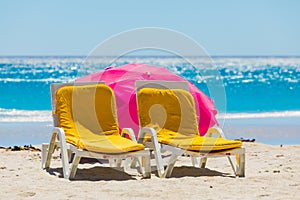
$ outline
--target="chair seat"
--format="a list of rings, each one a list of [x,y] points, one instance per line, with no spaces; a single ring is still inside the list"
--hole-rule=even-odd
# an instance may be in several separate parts
[[[93,134],[93,135],[88,138],[89,139],[81,138],[78,142],[77,147],[82,149],[85,150],[102,153],[106,153],[110,154],[110,153],[114,154],[128,152],[143,150],[144,149],[144,145],[136,143],[123,137],[119,135],[99,135]]]
[[[76,141],[74,138],[66,138],[66,141],[74,145],[78,148],[84,150],[85,150],[102,153],[121,153],[135,151],[143,150],[144,149],[144,145],[133,142],[133,141],[123,137],[117,132],[111,132],[111,134],[107,134],[108,130],[104,133],[94,133],[87,128],[79,124],[77,124],[76,128],[81,131],[76,132],[79,134],[79,139],[78,137]]]
[[[161,130],[157,132],[157,134],[158,142],[162,144],[172,145],[172,146],[187,150],[194,151],[217,151],[235,148],[238,148],[242,146],[242,142],[240,141],[230,140],[222,138],[206,137],[201,136],[197,135],[186,135],[176,132],[165,129],[161,129]],[[148,141],[150,140],[150,137],[145,137],[145,140]]]

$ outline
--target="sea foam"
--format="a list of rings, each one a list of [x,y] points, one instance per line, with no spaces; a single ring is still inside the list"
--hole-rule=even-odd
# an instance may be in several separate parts
[[[24,110],[10,109],[6,109],[0,108],[0,122],[51,122],[52,120],[51,110]],[[300,117],[300,111],[286,111],[282,112],[275,112],[253,113],[221,113],[217,114],[217,119],[221,120],[224,119],[243,119],[250,118],[248,119],[263,118],[270,118],[291,117]]]
[[[281,112],[272,112],[254,113],[223,113],[217,114],[217,119],[234,119],[259,118],[272,118],[289,117],[300,117],[300,111],[285,111]]]
[[[51,112],[52,111],[44,110],[24,110],[10,109],[6,109],[0,108],[0,122],[50,122],[52,121]]]

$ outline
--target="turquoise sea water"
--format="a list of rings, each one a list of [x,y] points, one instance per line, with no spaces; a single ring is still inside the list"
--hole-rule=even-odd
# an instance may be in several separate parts
[[[224,112],[227,112],[226,117],[232,119],[252,118],[257,119],[264,117],[300,117],[300,57],[213,57],[212,62],[219,74],[219,77],[204,75],[212,69],[207,63],[201,63],[201,59],[197,58],[190,58],[194,63],[198,63],[199,68],[195,68],[189,63],[181,59],[170,57],[124,57],[111,64],[116,66],[134,62],[163,66],[192,82],[200,89],[209,96],[210,94],[207,84],[212,83],[216,80],[221,80],[225,89],[226,95],[226,109],[221,111],[220,116],[224,118]],[[49,88],[51,83],[69,82],[83,75],[101,70],[110,65],[109,59],[102,58],[93,62],[85,61],[85,57],[0,57],[0,122],[6,123],[41,122],[51,122],[51,108]]]

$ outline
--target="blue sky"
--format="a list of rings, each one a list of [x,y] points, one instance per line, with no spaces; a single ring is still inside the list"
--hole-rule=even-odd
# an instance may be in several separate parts
[[[123,1],[119,0],[95,1],[89,0],[85,1],[53,0],[49,1],[33,0],[20,1],[14,0],[1,0],[0,5],[0,55],[86,55],[98,44],[109,37],[120,32],[135,28],[148,27],[159,27],[173,29],[189,36],[202,45],[210,55],[300,55],[300,1],[294,0],[251,0],[246,1],[238,0],[214,0],[208,1],[195,0],[185,1],[167,0],[163,1],[155,0],[148,1],[134,0]]]

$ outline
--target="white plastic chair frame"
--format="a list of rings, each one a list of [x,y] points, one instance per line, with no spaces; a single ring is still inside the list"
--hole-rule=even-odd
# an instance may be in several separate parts
[[[152,128],[148,127],[141,127],[139,132],[138,139],[138,143],[141,143],[153,150],[159,177],[163,178],[170,177],[172,173],[176,161],[179,156],[186,155],[190,156],[194,167],[198,166],[201,168],[205,168],[208,157],[221,157],[226,156],[228,159],[233,171],[236,176],[241,177],[245,177],[245,148],[243,147],[214,152],[206,152],[208,151],[199,152],[186,150],[169,145],[162,144],[158,143],[157,135],[156,131]],[[143,88],[174,89],[183,89],[189,92],[188,84],[187,82],[165,81],[145,81],[140,80],[135,82],[137,92]],[[215,135],[220,138],[225,138],[222,129],[218,127],[210,127],[204,137],[212,137]],[[167,164],[166,170],[164,165],[161,153],[168,151],[172,153]],[[144,142],[144,138],[149,133],[151,137],[151,142]],[[230,157],[236,155],[236,161],[232,161]],[[197,158],[201,158],[199,163]]]
[[[60,150],[63,172],[63,177],[67,179],[73,179],[75,176],[79,162],[82,157],[100,159],[108,159],[109,161],[110,167],[121,167],[122,161],[124,159],[138,160],[139,165],[139,169],[142,174],[144,178],[151,178],[150,156],[150,152],[148,148],[138,151],[134,152],[118,153],[120,154],[92,152],[80,149],[77,148],[73,145],[66,142],[64,130],[58,127],[57,116],[56,114],[53,114],[53,121],[54,127],[52,131],[52,135],[49,144],[42,144],[42,168],[46,169],[50,168],[50,164],[52,156],[55,150],[61,149]],[[51,84],[50,88],[51,92],[52,110],[55,111],[56,109],[56,102],[55,98],[56,92],[59,88],[66,86],[80,85],[103,84],[103,82],[82,82],[78,83],[73,83]],[[124,137],[127,135],[135,142],[137,142],[135,138],[133,130],[130,128],[126,128],[122,129],[122,137]],[[72,158],[72,154],[74,154],[73,160],[71,164],[69,164]],[[136,161],[134,165],[132,163],[131,167],[135,167]],[[124,165],[124,171],[126,166]],[[142,165],[144,165],[144,170],[142,166]]]

